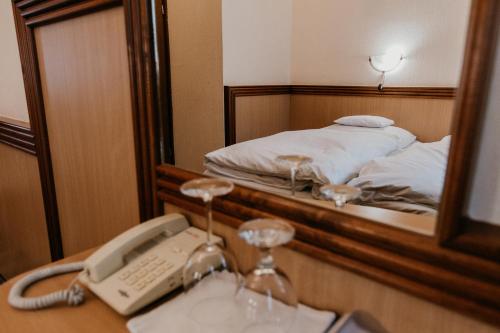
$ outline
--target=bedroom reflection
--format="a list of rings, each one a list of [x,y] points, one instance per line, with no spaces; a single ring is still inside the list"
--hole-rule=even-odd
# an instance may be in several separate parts
[[[469,13],[470,0],[388,1],[365,1],[316,0],[313,6],[306,0],[223,0],[222,38],[223,46],[223,78],[225,89],[225,147],[206,152],[202,169],[192,168],[211,176],[228,178],[239,184],[313,204],[336,209],[389,223],[402,216],[425,228],[424,233],[432,233],[443,186],[451,138],[450,134],[455,92],[459,82]],[[291,155],[306,157],[294,170],[293,164],[280,162],[280,157]],[[343,185],[325,188],[320,188],[325,185]]]

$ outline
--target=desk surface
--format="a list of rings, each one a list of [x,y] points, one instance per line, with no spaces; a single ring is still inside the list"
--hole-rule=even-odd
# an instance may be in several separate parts
[[[57,332],[128,332],[126,325],[126,321],[130,318],[121,316],[115,312],[87,289],[85,291],[85,302],[81,305],[77,307],[70,307],[62,304],[51,308],[35,311],[25,311],[13,309],[8,303],[7,299],[10,288],[23,274],[6,282],[0,286],[0,331],[5,332],[48,332],[52,333]],[[75,272],[43,280],[30,287],[25,294],[27,296],[35,296],[66,288],[78,272]],[[89,250],[84,252],[49,265],[79,261],[84,259],[91,254],[93,250]]]

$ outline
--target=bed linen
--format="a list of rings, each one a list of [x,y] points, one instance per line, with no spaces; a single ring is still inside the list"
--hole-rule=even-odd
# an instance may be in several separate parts
[[[349,181],[348,185],[359,187],[362,191],[361,196],[353,203],[422,214],[434,214],[439,205],[445,176],[450,142],[450,135],[440,141],[429,143],[415,143],[408,148],[401,152],[390,156],[376,159],[366,164],[360,171],[359,176]]]
[[[357,175],[363,165],[376,158],[385,156],[404,147],[415,137],[407,131],[390,126],[383,128],[368,128],[338,125],[333,125],[326,128],[283,132],[270,136],[240,143],[214,151],[205,155],[205,167],[211,173],[284,189],[290,188],[289,169],[285,164],[276,161],[277,156],[298,154],[312,157],[314,162],[300,167],[296,176],[298,189],[330,183],[339,184],[345,183]]]

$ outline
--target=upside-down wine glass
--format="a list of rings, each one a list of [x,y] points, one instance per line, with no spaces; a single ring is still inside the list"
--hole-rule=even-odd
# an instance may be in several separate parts
[[[201,198],[206,205],[207,237],[206,242],[197,248],[189,257],[183,269],[183,281],[185,293],[198,295],[197,300],[190,310],[188,316],[204,327],[212,325],[217,326],[228,322],[235,315],[234,295],[239,283],[239,275],[236,261],[233,255],[215,241],[212,232],[212,201],[214,197],[226,195],[234,189],[233,183],[227,180],[214,178],[201,178],[186,182],[181,187],[181,192],[187,196]],[[219,291],[213,294],[214,287]],[[208,294],[210,296],[198,296]]]
[[[249,244],[258,248],[260,258],[255,268],[244,277],[236,294],[235,298],[245,323],[241,332],[248,333],[283,333],[289,331],[296,317],[298,303],[296,294],[287,276],[275,264],[272,252],[273,248],[286,244],[294,238],[294,229],[286,222],[274,219],[255,219],[242,224],[239,229],[239,236]]]
[[[284,163],[290,168],[291,188],[291,192],[292,196],[295,196],[296,188],[296,174],[300,166],[305,164],[310,163],[314,160],[310,157],[302,155],[281,155],[276,158],[278,162]]]
[[[342,184],[338,185],[332,184],[323,185],[320,189],[320,192],[327,198],[334,201],[337,208],[343,208],[347,201],[353,200],[357,198],[361,193],[361,189],[348,185]]]

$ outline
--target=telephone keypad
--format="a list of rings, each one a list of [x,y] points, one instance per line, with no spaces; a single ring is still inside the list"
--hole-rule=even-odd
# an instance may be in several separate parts
[[[175,264],[167,262],[163,259],[159,258],[155,255],[151,255],[146,258],[141,260],[139,265],[139,269],[127,271],[122,272],[119,276],[120,279],[124,281],[127,285],[132,287],[134,290],[139,291],[143,289],[152,282],[173,267]],[[168,280],[170,283],[170,287],[172,287],[174,281],[171,281],[172,277]]]

